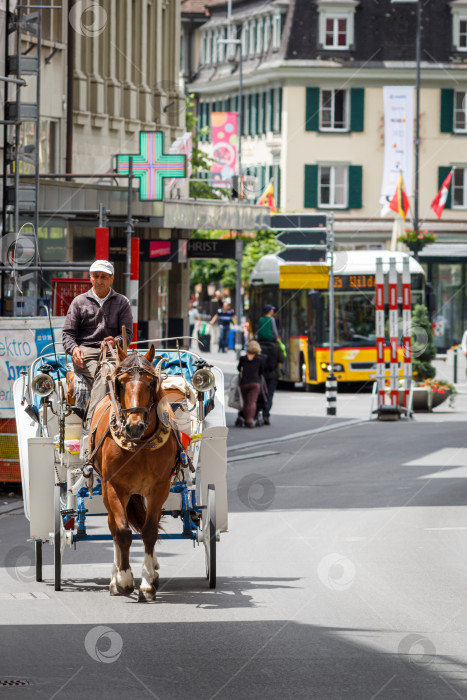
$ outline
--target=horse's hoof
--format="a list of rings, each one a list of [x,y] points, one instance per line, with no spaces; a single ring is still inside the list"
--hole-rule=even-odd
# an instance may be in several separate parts
[[[154,586],[148,589],[139,589],[138,600],[140,602],[152,602],[156,600],[156,596],[157,590]]]
[[[134,592],[134,587],[129,586],[125,587],[120,586],[114,583],[110,583],[109,592],[111,596],[121,596],[130,595]]]

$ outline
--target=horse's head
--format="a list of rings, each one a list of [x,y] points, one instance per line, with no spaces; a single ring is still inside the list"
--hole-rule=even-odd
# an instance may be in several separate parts
[[[117,393],[120,399],[123,414],[125,418],[125,427],[126,437],[130,440],[137,440],[142,437],[149,424],[151,410],[157,398],[160,386],[160,379],[155,373],[152,363],[155,355],[155,350],[153,344],[149,351],[143,356],[136,352],[128,356],[121,347],[117,348],[118,359],[115,372]]]

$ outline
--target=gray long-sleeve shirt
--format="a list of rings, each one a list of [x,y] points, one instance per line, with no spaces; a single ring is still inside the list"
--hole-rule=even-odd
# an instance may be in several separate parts
[[[133,320],[130,302],[125,296],[111,290],[109,296],[101,307],[99,304],[90,290],[77,296],[72,302],[68,310],[63,329],[62,340],[65,351],[71,354],[76,346],[99,347],[104,337],[113,336],[121,346],[122,342],[121,328],[125,324],[128,344],[132,339]]]

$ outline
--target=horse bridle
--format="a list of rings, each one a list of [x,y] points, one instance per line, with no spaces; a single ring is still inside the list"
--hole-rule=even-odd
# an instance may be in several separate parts
[[[138,363],[136,366],[128,368],[122,368],[118,365],[113,371],[110,380],[113,386],[113,392],[118,411],[121,427],[124,428],[126,423],[126,415],[137,413],[142,413],[142,417],[144,424],[144,430],[148,428],[151,412],[156,404],[155,395],[158,382],[161,383],[161,370],[162,362],[158,363],[155,369],[143,366],[141,357],[137,355]],[[150,400],[148,405],[144,407],[139,406],[128,408],[123,408],[121,404],[120,392],[118,384],[118,377],[124,374],[130,374],[133,378],[129,381],[134,381],[139,379],[139,375],[146,374],[152,376],[152,380],[148,386],[150,390]]]

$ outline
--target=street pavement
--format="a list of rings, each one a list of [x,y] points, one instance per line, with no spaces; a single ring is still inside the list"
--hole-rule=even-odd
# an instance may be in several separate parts
[[[429,414],[417,414],[412,421],[370,422],[371,394],[339,392],[336,417],[326,417],[324,393],[276,392],[270,425],[255,429],[230,428],[228,458],[229,528],[218,544],[218,587],[213,591],[206,586],[203,550],[182,541],[162,541],[158,546],[162,584],[155,604],[138,604],[135,596],[110,598],[108,587],[113,552],[110,543],[79,543],[76,550],[65,550],[63,592],[53,592],[51,549],[45,547],[44,583],[35,583],[26,519],[15,507],[15,498],[0,497],[0,606],[2,623],[0,665],[0,681],[13,680],[26,682],[6,691],[18,698],[145,698],[300,698],[368,700],[467,698],[467,437],[467,384],[462,377],[453,409],[444,404]],[[214,352],[210,356],[229,376],[235,372],[234,353],[220,355]],[[138,578],[144,554],[139,543],[133,543],[132,566]],[[233,426],[237,412],[227,409],[227,424]],[[102,520],[92,519],[93,532],[105,527]],[[177,521],[166,521],[166,530],[176,529]],[[437,373],[448,372],[440,362]]]

